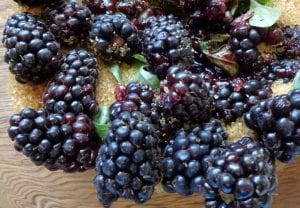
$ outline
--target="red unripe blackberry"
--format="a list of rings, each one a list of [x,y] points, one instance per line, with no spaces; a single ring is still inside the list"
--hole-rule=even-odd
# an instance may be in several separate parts
[[[113,60],[116,61],[130,61],[133,55],[140,52],[141,43],[138,31],[135,25],[128,19],[122,14],[103,14],[95,17],[89,36],[92,48],[96,54],[100,55],[104,60],[109,61]]]
[[[84,42],[87,39],[89,31],[90,31],[92,22],[91,11],[87,7],[80,5],[77,1],[71,0],[69,1],[55,2],[45,6],[44,11],[45,9],[44,18],[45,18],[50,30],[55,36],[57,40],[64,44],[69,45],[79,44]]]
[[[21,83],[32,83],[34,84],[43,82],[53,76],[59,68],[62,60],[63,56],[60,50],[60,46],[56,41],[54,35],[48,30],[46,25],[36,17],[26,13],[18,13],[9,17],[4,28],[2,43],[7,50],[5,53],[5,60],[9,65],[9,70],[14,74],[17,81]]]
[[[146,23],[146,27],[143,32],[143,53],[147,60],[149,70],[155,74],[161,79],[165,78],[167,74],[168,68],[174,65],[183,65],[187,67],[193,64],[194,60],[194,55],[193,51],[191,38],[189,37],[189,33],[184,27],[181,21],[178,21],[172,14],[167,16],[154,16],[147,19]]]
[[[91,54],[84,50],[71,50],[67,55],[62,63],[60,72],[56,74],[56,75],[52,82],[50,82],[46,90],[43,95],[43,107],[47,113],[57,113],[64,114],[68,112],[72,112],[76,114],[84,113],[88,115],[92,115],[96,113],[98,108],[97,103],[95,97],[95,88],[96,80],[98,76],[98,68],[96,60]]]

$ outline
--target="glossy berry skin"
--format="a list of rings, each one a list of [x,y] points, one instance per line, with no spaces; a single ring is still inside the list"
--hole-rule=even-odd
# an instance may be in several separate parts
[[[245,207],[260,208],[269,205],[272,192],[274,192],[277,184],[277,179],[275,173],[275,164],[271,153],[266,149],[257,141],[248,137],[244,137],[236,142],[229,145],[225,148],[217,148],[211,151],[210,155],[204,158],[202,165],[207,168],[206,175],[206,181],[203,186],[204,188],[204,196],[206,200],[206,207]]]
[[[292,90],[289,94],[285,95],[277,96],[261,102],[254,106],[248,113],[244,115],[244,120],[247,126],[252,129],[256,131],[259,135],[259,139],[264,145],[267,148],[274,154],[276,158],[283,162],[287,163],[292,161],[299,152],[299,125],[300,117],[299,110],[300,90]]]
[[[80,114],[76,115],[72,113],[67,113],[63,115],[59,114],[47,114],[43,109],[35,110],[29,108],[25,108],[18,114],[12,115],[9,122],[8,135],[14,143],[15,150],[22,152],[28,157],[37,165],[43,165],[48,169],[52,171],[60,169],[67,172],[84,171],[94,167],[97,154],[97,150],[98,146],[95,137],[92,121],[86,114]]]
[[[232,26],[231,33],[232,38],[230,42],[231,48],[234,54],[236,61],[241,65],[240,69],[245,71],[249,66],[250,65],[256,61],[259,55],[259,53],[257,49],[256,50],[256,45],[261,42],[262,39],[259,33],[255,28],[251,28],[249,24],[247,23],[241,23],[239,24],[235,24]]]
[[[224,122],[229,123],[233,122],[239,117],[240,117],[246,112],[254,105],[260,101],[266,99],[270,97],[272,93],[271,89],[267,82],[263,80],[258,80],[251,77],[246,77],[244,78],[235,78],[231,79],[225,78],[217,79],[214,83],[210,84],[210,94],[213,98],[214,108],[212,114],[217,118],[224,120]]]
[[[185,29],[182,22],[177,20],[172,14],[167,16],[155,16],[149,17],[145,23],[146,27],[143,32],[143,44],[142,53],[146,58],[148,63],[148,67],[151,72],[157,75],[160,79],[164,79],[167,74],[168,68],[173,65],[183,65],[187,67],[193,64],[194,58],[192,46],[192,42],[189,36],[189,32]]]
[[[163,177],[162,183],[163,187],[166,192],[174,193],[175,192],[185,196],[190,195],[194,193],[198,194],[202,194],[204,189],[202,187],[205,182],[204,174],[206,170],[204,166],[202,166],[202,159],[210,153],[211,149],[224,146],[227,136],[219,121],[212,119],[212,120],[201,125],[198,125],[190,131],[179,130],[176,134],[175,138],[171,140],[164,150],[163,155],[164,158],[161,163],[161,170]]]
[[[157,128],[152,124],[150,118],[138,111],[123,111],[113,120],[111,120],[111,126],[104,139],[104,143],[99,150],[96,167],[97,175],[94,180],[94,185],[98,193],[98,198],[104,207],[110,207],[111,204],[119,198],[122,198],[134,201],[141,204],[147,202],[151,197],[154,191],[154,187],[160,180],[160,174],[158,164],[161,150],[158,146],[159,132]]]
[[[71,50],[67,55],[62,63],[60,72],[56,74],[56,75],[52,82],[50,82],[46,90],[43,95],[43,107],[47,113],[55,113],[64,114],[68,112],[72,112],[76,114],[84,113],[90,115],[94,115],[97,111],[97,103],[95,97],[95,89],[96,80],[98,76],[98,66],[95,57],[91,55],[91,54],[84,50]]]
[[[89,36],[91,46],[95,53],[101,56],[104,60],[109,61],[113,60],[116,61],[130,61],[135,53],[139,53],[141,48],[141,43],[137,28],[136,27],[127,17],[122,14],[104,14],[104,15],[95,16]]]
[[[48,29],[44,22],[43,22],[36,17],[26,13],[17,13],[9,17],[5,25],[2,42],[6,50],[4,58],[9,65],[10,72],[14,74],[17,81],[21,83],[30,83],[37,84],[46,81],[56,73],[60,66],[63,56],[60,50],[60,46],[53,35]]]
[[[55,2],[48,5],[44,8],[45,12],[44,17],[50,30],[55,36],[58,41],[63,44],[68,45],[76,45],[82,43],[87,39],[89,31],[90,31],[92,23],[92,15],[90,10],[86,7],[73,0],[65,2]]]
[[[161,82],[161,103],[163,111],[166,116],[170,116],[175,118],[183,122],[199,122],[208,120],[210,114],[211,106],[211,102],[208,91],[206,87],[199,74],[193,73],[178,65],[175,65],[169,68],[167,78]]]

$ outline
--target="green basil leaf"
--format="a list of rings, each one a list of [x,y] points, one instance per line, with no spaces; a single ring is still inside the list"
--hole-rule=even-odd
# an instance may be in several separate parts
[[[139,54],[134,54],[133,57],[134,58],[139,61],[143,63],[147,63],[147,61],[145,57],[143,55]]]
[[[251,9],[254,13],[253,17],[250,18],[249,22],[251,26],[262,28],[266,28],[270,27],[275,24],[278,20],[281,14],[281,13],[280,9],[273,7],[266,6],[259,3],[254,0],[251,0],[250,11]]]
[[[108,130],[109,126],[109,106],[100,106],[97,114],[93,116],[93,122],[95,129],[96,134],[101,138],[103,138]]]
[[[120,84],[124,83],[123,82],[122,73],[120,67],[120,65],[115,63],[114,63],[110,65],[109,68],[110,73],[111,73],[118,82]]]
[[[298,72],[297,73],[294,79],[293,84],[293,89],[300,89],[300,71]]]
[[[264,5],[268,4],[272,2],[272,0],[256,0],[257,2],[263,5]]]

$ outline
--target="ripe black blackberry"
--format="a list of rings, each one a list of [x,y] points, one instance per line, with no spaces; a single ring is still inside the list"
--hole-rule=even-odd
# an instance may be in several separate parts
[[[192,65],[194,61],[194,57],[191,38],[189,37],[189,33],[184,27],[181,21],[178,21],[172,14],[167,16],[153,16],[148,18],[146,22],[146,27],[143,32],[143,53],[147,60],[149,70],[155,74],[161,79],[165,78],[169,67],[176,64],[183,65],[187,67]]]
[[[230,145],[226,148],[217,148],[211,151],[210,155],[204,158],[202,166],[207,169],[205,179],[207,180],[203,183],[204,195],[206,202],[206,207],[249,207],[254,208],[269,207],[270,205],[271,194],[276,190],[277,180],[275,173],[275,165],[274,160],[268,150],[263,147],[258,141],[248,137],[243,137],[238,141]]]
[[[87,7],[83,6],[76,1],[71,0],[69,1],[54,2],[44,7],[45,11],[44,16],[51,32],[55,35],[56,39],[62,44],[71,45],[82,43],[87,39],[89,31],[90,31],[92,23],[91,11]]]
[[[31,159],[36,165],[45,165],[50,170],[56,170],[61,169],[67,172],[83,171],[94,167],[97,154],[98,145],[94,136],[93,125],[91,120],[86,114],[81,114],[67,113],[63,115],[59,114],[48,114],[42,109],[36,111],[29,108],[25,108],[18,114],[12,115],[10,119],[10,126],[8,129],[8,134],[14,143],[15,149],[21,152]]]
[[[227,139],[227,135],[219,121],[213,119],[208,122],[197,126],[189,132],[181,130],[177,131],[175,138],[169,142],[169,144],[165,147],[163,155],[164,158],[161,163],[161,172],[163,176],[162,184],[165,191],[173,193],[173,191],[185,196],[193,194],[193,193],[202,194],[203,190],[202,184],[205,182],[204,172],[206,171],[201,164],[205,155],[209,155],[210,151],[214,148],[224,146]]]
[[[211,83],[209,88],[210,90],[210,94],[213,99],[213,107],[212,113],[216,118],[221,119],[226,123],[230,123],[234,121],[239,117],[240,117],[246,112],[254,105],[260,101],[266,99],[270,97],[272,92],[270,86],[265,84],[264,81],[257,80],[250,77],[245,78],[223,79],[216,79],[215,83]]]
[[[100,15],[98,14],[113,13],[117,13],[119,12],[124,14],[131,20],[135,18],[139,18],[139,17],[146,9],[150,7],[150,5],[147,1],[141,0],[84,0],[83,3],[84,4],[95,14]]]
[[[297,26],[287,26],[283,28],[282,27],[283,35],[283,44],[285,51],[284,55],[288,58],[300,58],[300,27],[299,25]]]
[[[96,80],[98,76],[98,66],[95,57],[86,51],[81,49],[82,50],[73,50],[69,52],[62,63],[60,72],[56,74],[56,75],[53,81],[49,83],[48,87],[43,95],[43,107],[47,113],[55,113],[64,114],[68,112],[72,112],[76,114],[84,113],[88,115],[92,115],[96,113],[98,108],[97,103],[95,97],[95,88]]]
[[[259,55],[259,53],[256,47],[257,44],[261,42],[262,39],[257,29],[254,28],[249,25],[249,23],[245,22],[243,23],[234,23],[231,30],[231,35],[232,37],[230,45],[231,45],[231,50],[233,51],[236,61],[241,65],[240,68],[243,71],[247,70],[257,59]]]
[[[196,1],[189,1],[191,6],[192,10],[188,11],[189,16],[188,23],[189,27],[194,30],[196,29],[203,29],[213,31],[225,31],[229,26],[233,18],[233,15],[230,10],[230,5],[232,1],[230,0],[217,0],[203,1],[200,0]]]
[[[266,80],[271,84],[273,81],[278,80],[283,80],[283,82],[288,82],[292,80],[300,69],[300,61],[296,59],[285,59],[281,60],[276,60],[271,62],[270,64],[264,65],[258,69],[254,72],[255,76],[260,77],[261,80],[265,79]]]
[[[299,155],[299,149],[300,125],[300,90],[292,90],[289,94],[285,95],[277,96],[261,102],[254,106],[248,113],[244,115],[244,120],[247,126],[252,129],[256,131],[259,135],[258,139],[274,154],[276,158],[283,162],[290,162],[294,159],[296,155]]]
[[[134,24],[129,21],[124,15],[120,14],[106,14],[104,15],[96,16],[90,32],[90,41],[92,46],[95,53],[101,56],[104,60],[109,61],[113,60],[116,61],[128,61],[132,59],[132,55],[140,52],[141,47],[141,43],[138,31]]]
[[[63,56],[60,50],[60,46],[56,41],[53,34],[49,31],[44,23],[35,17],[27,13],[18,13],[9,17],[6,23],[4,30],[2,42],[7,51],[5,53],[5,60],[9,65],[10,72],[14,74],[17,81],[21,83],[32,83],[34,84],[43,82],[51,77],[59,69]]]
[[[159,164],[158,163],[160,157],[161,151],[158,145],[159,139],[159,131],[152,123],[149,117],[138,111],[125,111],[120,112],[114,120],[111,120],[111,126],[104,139],[104,143],[99,150],[96,167],[97,175],[94,180],[94,185],[98,192],[98,198],[104,207],[110,207],[111,204],[119,198],[123,198],[135,201],[137,203],[145,203],[150,199],[154,191],[154,187],[160,180]]]
[[[186,122],[199,122],[206,121],[210,118],[211,105],[211,101],[208,90],[200,75],[187,70],[183,67],[175,65],[170,67],[166,79],[161,82],[161,103],[163,112],[167,117],[170,116],[175,118],[183,123]]]

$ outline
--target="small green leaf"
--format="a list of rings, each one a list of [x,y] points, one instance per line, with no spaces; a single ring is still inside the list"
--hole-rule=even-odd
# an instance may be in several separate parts
[[[119,64],[114,63],[110,65],[109,68],[110,73],[111,73],[118,82],[120,84],[124,83],[123,82],[122,74]]]
[[[300,71],[298,72],[297,73],[294,79],[293,84],[293,89],[300,89]]]
[[[147,61],[145,57],[143,55],[139,54],[134,54],[133,57],[134,58],[139,61],[143,63],[147,63]]]
[[[251,18],[250,18],[249,22],[251,26],[262,28],[266,28],[270,27],[275,24],[278,20],[281,14],[281,13],[280,9],[273,7],[266,6],[259,3],[254,0],[251,0],[251,3],[250,8],[254,13],[253,17]]]
[[[268,4],[272,2],[272,0],[256,0],[257,2],[263,5],[264,5]]]
[[[100,106],[97,114],[93,116],[93,123],[95,127],[96,134],[101,138],[103,138],[108,130],[109,124],[109,106]]]
[[[131,81],[137,81],[150,86],[154,89],[159,89],[160,85],[160,81],[156,75],[146,70],[145,69],[146,65],[142,63],[138,62],[140,63],[134,63],[132,66],[133,70],[134,68],[135,73]]]

